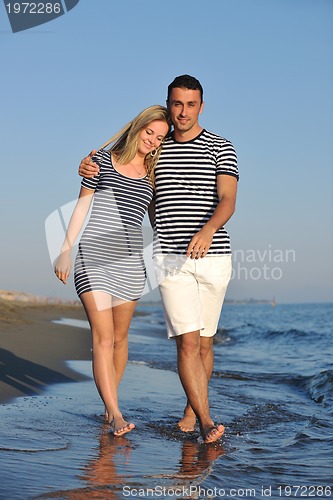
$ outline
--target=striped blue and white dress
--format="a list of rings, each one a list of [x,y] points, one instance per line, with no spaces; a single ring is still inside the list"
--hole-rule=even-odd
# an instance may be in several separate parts
[[[143,246],[142,225],[144,216],[153,195],[153,190],[147,178],[130,178],[119,173],[113,166],[110,152],[101,150],[92,158],[100,167],[100,173],[91,179],[82,179],[82,186],[95,191],[90,218],[85,228],[79,243],[74,270],[74,279],[77,295],[92,291],[102,291],[121,299],[130,301],[139,299],[145,286],[146,272],[143,257]]]

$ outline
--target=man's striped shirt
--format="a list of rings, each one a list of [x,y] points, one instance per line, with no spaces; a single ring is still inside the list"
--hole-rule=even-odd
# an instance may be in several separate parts
[[[216,180],[218,175],[230,175],[238,178],[237,156],[234,147],[229,141],[204,129],[196,138],[188,142],[176,142],[171,134],[164,142],[158,163],[155,170],[156,180],[156,196],[154,255],[171,253],[178,254],[186,253],[187,248],[191,239],[211,217],[219,202],[217,192]],[[223,226],[215,233],[211,247],[207,255],[231,254],[230,238]]]

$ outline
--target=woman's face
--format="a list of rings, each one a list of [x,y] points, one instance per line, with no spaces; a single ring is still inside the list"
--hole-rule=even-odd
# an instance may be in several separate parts
[[[169,130],[169,126],[165,121],[159,120],[154,120],[147,125],[140,133],[138,137],[138,154],[145,156],[152,151],[160,146],[163,140],[167,134]]]

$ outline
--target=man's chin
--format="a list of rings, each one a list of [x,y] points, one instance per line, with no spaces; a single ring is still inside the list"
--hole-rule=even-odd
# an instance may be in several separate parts
[[[183,131],[187,131],[191,129],[191,125],[187,122],[185,123],[177,122],[176,125],[179,130]]]

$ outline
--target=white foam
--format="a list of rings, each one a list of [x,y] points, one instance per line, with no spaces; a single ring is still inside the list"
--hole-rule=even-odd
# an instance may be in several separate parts
[[[75,319],[69,318],[62,318],[58,320],[53,320],[52,322],[57,324],[61,324],[67,326],[72,326],[80,328],[89,329],[90,329],[89,322],[86,320]]]

